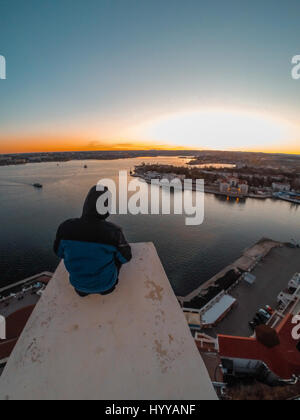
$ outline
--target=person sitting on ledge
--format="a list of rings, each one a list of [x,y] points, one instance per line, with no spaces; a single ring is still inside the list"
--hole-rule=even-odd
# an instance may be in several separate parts
[[[54,245],[54,251],[58,257],[64,259],[65,266],[70,275],[70,281],[76,292],[81,297],[85,297],[91,294],[97,294],[106,295],[112,293],[118,283],[119,272],[122,265],[130,261],[132,257],[131,248],[125,238],[121,228],[105,220],[109,217],[109,211],[104,215],[99,214],[96,207],[99,197],[109,190],[100,191],[94,186],[90,191],[87,197],[84,205],[82,217],[65,221],[58,229],[56,239]]]

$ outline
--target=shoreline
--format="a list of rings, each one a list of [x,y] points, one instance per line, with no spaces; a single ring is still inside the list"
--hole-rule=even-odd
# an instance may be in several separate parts
[[[189,159],[197,152],[193,151],[189,151],[185,153],[191,153],[189,157],[182,158],[181,154],[171,151],[158,151],[158,153],[146,151],[106,151],[100,152],[62,152],[60,156],[54,153],[54,156],[47,158],[37,157],[36,160],[28,160],[29,158],[22,155],[12,155],[15,160],[10,162],[9,161],[8,155],[0,154],[0,167],[19,166],[30,164],[53,163],[65,163],[73,161],[105,161],[129,159],[150,158],[168,158]],[[6,156],[8,160],[4,162]],[[45,155],[49,155],[46,152]]]
[[[204,193],[208,194],[212,194],[220,196],[238,199],[244,199],[248,198],[264,200],[269,199],[280,200],[280,198],[275,197],[271,194],[264,195],[248,194],[243,194],[238,195],[236,194],[224,193],[217,190],[215,190],[209,186],[204,186]],[[144,175],[135,173],[134,173],[130,176],[139,178],[146,182],[147,184],[151,184],[151,180],[146,179]],[[195,183],[193,183],[193,186],[192,191],[197,191]]]
[[[205,187],[205,193],[218,195],[231,198],[247,199],[245,198],[262,199],[264,200],[272,198],[271,199],[275,198],[271,194],[265,195],[261,195],[251,194],[239,195],[227,193],[223,193],[219,191],[214,191],[213,189],[209,189],[209,187]]]
[[[251,273],[260,261],[266,257],[270,252],[274,248],[281,247],[285,245],[281,242],[276,241],[266,238],[262,238],[252,246],[244,250],[239,258],[224,268],[219,272],[211,278],[201,285],[185,296],[176,296],[182,305],[185,303],[189,302],[194,298],[198,296],[205,291],[210,287],[214,286],[218,280],[225,276],[229,271],[233,270],[237,270],[243,272],[247,272]]]

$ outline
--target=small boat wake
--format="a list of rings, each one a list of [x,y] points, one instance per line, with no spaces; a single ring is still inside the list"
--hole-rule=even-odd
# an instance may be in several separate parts
[[[25,187],[23,186],[29,187],[27,186],[33,187],[38,189],[42,189],[43,187],[43,185],[39,183],[32,183],[19,181],[15,181],[7,179],[4,179],[0,180],[0,188],[3,187]]]

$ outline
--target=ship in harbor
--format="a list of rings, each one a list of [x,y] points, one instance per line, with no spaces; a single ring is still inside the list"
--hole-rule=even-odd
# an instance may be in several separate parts
[[[277,192],[273,194],[274,198],[280,199],[295,204],[300,204],[300,193],[290,192],[290,191],[288,192]]]
[[[14,348],[30,316],[43,293],[43,292],[54,274],[48,272],[44,272],[0,289],[0,313],[1,331],[4,331],[4,336],[0,337],[0,376],[10,355]]]

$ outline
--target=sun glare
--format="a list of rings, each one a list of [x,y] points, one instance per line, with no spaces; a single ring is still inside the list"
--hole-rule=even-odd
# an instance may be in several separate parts
[[[293,141],[296,131],[294,126],[287,122],[265,115],[251,112],[229,111],[214,109],[213,110],[197,111],[178,113],[165,116],[153,121],[143,124],[136,128],[138,135],[149,140],[157,141],[174,145],[208,149],[239,150],[265,150],[276,149],[289,141]]]

